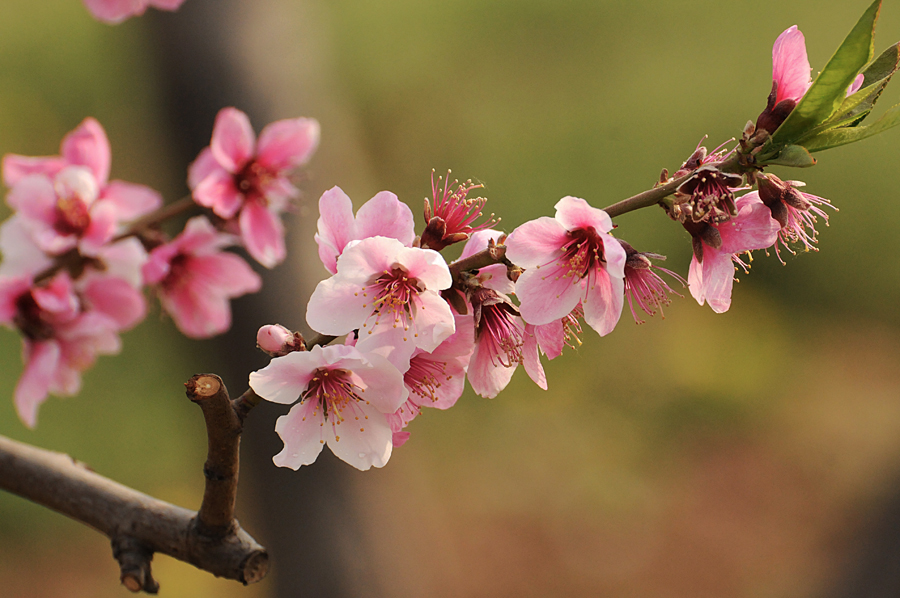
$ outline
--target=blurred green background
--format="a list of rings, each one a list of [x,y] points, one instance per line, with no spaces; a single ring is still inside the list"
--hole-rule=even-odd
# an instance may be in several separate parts
[[[815,169],[777,173],[808,182],[808,191],[831,199],[840,210],[820,235],[820,252],[787,259],[787,267],[758,251],[750,275],[741,275],[730,312],[718,316],[687,297],[638,327],[627,312],[608,338],[586,329],[583,346],[546,366],[551,390],[541,392],[519,371],[508,389],[492,402],[468,393],[448,412],[428,412],[411,425],[412,438],[382,471],[349,472],[376,578],[364,581],[357,596],[822,596],[860,559],[856,546],[900,482],[900,271],[893,258],[900,250],[900,205],[895,180],[900,130],[855,145],[824,152]],[[382,189],[393,190],[419,214],[433,168],[480,181],[505,230],[550,213],[559,197],[576,194],[601,207],[650,187],[663,167],[675,170],[706,134],[710,148],[734,136],[763,109],[771,80],[771,44],[792,23],[804,30],[814,71],[823,65],[868,3],[762,0],[755,3],[551,0],[357,0],[187,0],[181,12],[218,4],[220,34],[229,38],[227,59],[269,119],[312,115],[322,123],[322,143],[304,186],[305,204],[291,224],[290,242],[309,262],[277,275],[311,284],[324,276],[312,242],[318,195],[337,184],[360,204]],[[4,0],[0,5],[0,153],[56,154],[61,137],[89,115],[103,123],[113,146],[113,177],[151,185],[173,200],[185,194],[185,166],[166,148],[180,133],[164,125],[161,92],[168,73],[155,58],[156,32],[144,17],[113,28],[92,21],[79,0]],[[209,345],[182,339],[156,308],[144,324],[125,335],[122,355],[100,358],[77,398],[47,401],[35,432],[21,426],[9,399],[0,402],[0,434],[69,453],[102,473],[171,502],[197,508],[206,438],[199,412],[183,398],[181,384],[195,372],[218,370]],[[103,537],[13,496],[0,494],[0,583],[4,596],[116,597],[125,593]],[[668,254],[667,267],[687,275],[690,238],[656,209],[621,216],[616,234],[642,250]],[[245,589],[159,555],[153,565],[165,596],[268,596],[270,580]],[[0,334],[0,396],[10,397],[22,366],[18,336],[5,329]],[[878,51],[900,38],[900,5],[887,2],[875,37]],[[253,534],[254,505],[244,497],[239,516]],[[886,91],[879,113],[900,99],[900,82]],[[296,301],[294,327],[303,326],[303,298]]]

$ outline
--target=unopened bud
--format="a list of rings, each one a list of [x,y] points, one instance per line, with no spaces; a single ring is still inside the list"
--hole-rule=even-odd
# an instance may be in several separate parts
[[[298,333],[294,333],[279,324],[261,326],[257,334],[257,345],[261,350],[274,357],[282,356],[291,352],[305,350],[305,347],[302,336]]]

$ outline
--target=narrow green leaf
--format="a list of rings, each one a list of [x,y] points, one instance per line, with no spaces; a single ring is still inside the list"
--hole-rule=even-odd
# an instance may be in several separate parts
[[[900,42],[889,47],[863,71],[864,80],[861,88],[851,96],[845,99],[838,110],[826,122],[826,129],[835,126],[845,126],[846,121],[856,119],[850,126],[857,126],[874,106],[883,91],[900,65]]]
[[[781,150],[777,156],[766,161],[765,165],[780,165],[792,167],[798,167],[802,168],[816,165],[816,159],[810,155],[806,148],[798,145],[786,145]]]
[[[803,146],[810,152],[816,152],[861,140],[884,131],[900,124],[900,103],[889,109],[881,118],[871,125],[865,126],[835,128],[821,133],[804,141]]]
[[[789,116],[773,135],[773,142],[777,145],[787,144],[797,140],[811,129],[825,122],[843,102],[847,89],[861,69],[871,60],[874,54],[873,41],[874,29],[881,6],[881,0],[875,0],[865,12]]]

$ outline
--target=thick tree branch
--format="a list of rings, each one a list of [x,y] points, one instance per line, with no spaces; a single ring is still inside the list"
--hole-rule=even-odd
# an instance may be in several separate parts
[[[206,489],[200,511],[194,512],[157,499],[101,476],[67,455],[35,447],[0,436],[0,488],[62,513],[95,529],[111,539],[115,558],[120,562],[122,583],[130,590],[156,593],[158,585],[151,575],[150,562],[154,553],[160,552],[194,565],[215,575],[248,584],[262,580],[268,569],[267,551],[242,529],[233,516],[238,474],[238,452],[242,420],[235,411],[224,386],[218,376],[200,375],[188,382],[189,396],[203,408],[208,431],[209,453],[205,469]]]

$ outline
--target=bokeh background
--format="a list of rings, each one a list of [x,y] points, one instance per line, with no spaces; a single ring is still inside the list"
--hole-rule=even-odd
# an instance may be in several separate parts
[[[900,280],[900,197],[896,183],[900,130],[820,154],[817,168],[789,174],[841,208],[821,234],[820,252],[787,259],[787,267],[760,252],[737,286],[731,311],[719,316],[685,297],[638,327],[627,312],[608,338],[586,329],[583,346],[546,365],[551,390],[541,392],[521,372],[495,401],[467,394],[448,412],[428,412],[411,425],[412,437],[384,469],[362,473],[327,457],[298,472],[275,469],[269,458],[281,448],[271,424],[285,408],[265,404],[252,414],[245,439],[239,518],[273,553],[273,571],[263,583],[245,588],[159,555],[153,567],[168,597],[365,596],[475,596],[782,597],[896,596],[900,571]],[[762,110],[770,86],[771,44],[782,30],[795,23],[805,32],[812,66],[820,69],[866,6],[866,0],[722,2],[555,0],[188,0],[177,14],[153,13],[112,28],[92,20],[79,0],[4,0],[0,5],[0,153],[56,154],[61,137],[89,115],[103,123],[113,146],[113,177],[155,186],[171,201],[186,194],[185,167],[209,138],[216,109],[231,104],[248,111],[257,129],[274,119],[310,115],[322,122],[322,143],[304,181],[304,202],[289,224],[293,258],[268,276],[264,296],[238,301],[235,330],[221,342],[184,340],[157,307],[143,325],[125,335],[122,355],[100,358],[77,398],[48,400],[33,432],[17,421],[10,398],[21,369],[20,340],[9,330],[0,336],[0,434],[73,455],[105,475],[172,502],[196,509],[201,498],[205,435],[200,414],[183,396],[182,383],[195,372],[217,371],[236,394],[246,388],[246,373],[266,363],[252,351],[254,329],[272,320],[305,331],[304,308],[311,286],[324,276],[312,240],[318,195],[338,184],[360,205],[381,189],[393,190],[419,214],[432,168],[479,181],[506,230],[551,211],[559,197],[576,194],[601,207],[652,186],[663,166],[675,170],[706,134],[710,148],[735,135]],[[125,595],[107,540],[90,530],[11,495],[0,494],[0,595],[18,597],[104,597]],[[656,209],[621,216],[617,233],[641,250],[667,254],[667,266],[686,275],[690,238]],[[878,27],[877,52],[900,38],[900,5],[888,1]],[[900,99],[896,82],[881,101],[890,106]]]

